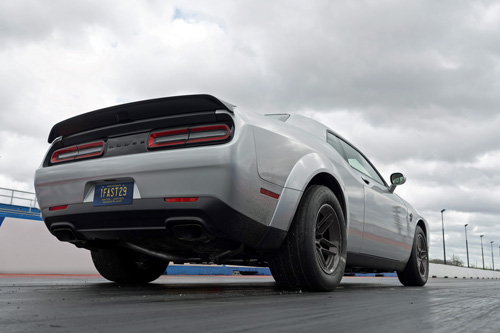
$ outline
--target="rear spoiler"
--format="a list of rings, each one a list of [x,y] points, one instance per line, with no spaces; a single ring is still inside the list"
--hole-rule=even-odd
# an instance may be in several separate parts
[[[140,101],[109,107],[86,113],[73,117],[58,123],[52,127],[47,142],[52,143],[54,139],[74,134],[101,127],[105,127],[122,123],[129,123],[145,119],[180,114],[219,110],[225,110],[233,113],[235,106],[209,95],[198,95],[192,95],[169,97]]]

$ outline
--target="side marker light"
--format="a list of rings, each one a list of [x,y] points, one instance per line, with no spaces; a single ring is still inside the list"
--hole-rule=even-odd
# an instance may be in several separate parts
[[[276,193],[270,191],[263,188],[261,188],[260,191],[260,193],[268,196],[275,199],[278,199],[280,195]]]

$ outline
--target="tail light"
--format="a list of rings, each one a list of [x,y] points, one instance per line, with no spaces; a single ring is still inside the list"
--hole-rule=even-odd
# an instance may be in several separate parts
[[[63,162],[71,160],[74,160],[77,155],[78,157],[78,150],[77,146],[73,146],[71,147],[64,148],[56,151],[52,154],[51,163],[56,163]]]
[[[67,208],[69,206],[67,205],[60,205],[62,206],[57,206],[49,207],[49,211],[54,211],[63,210]]]
[[[99,156],[103,154],[104,150],[104,141],[99,141],[95,142],[89,143],[67,147],[57,150],[53,153],[51,159],[51,163],[57,163],[69,161],[77,159],[81,159]]]
[[[152,132],[149,137],[148,144],[148,148],[155,148],[171,146],[178,146],[188,144],[192,144],[208,142],[213,142],[224,141],[230,137],[230,127],[224,124],[216,124],[214,125],[208,125],[160,131]]]
[[[154,132],[150,134],[148,142],[148,148],[156,148],[160,147],[180,145],[185,143],[189,136],[189,132],[187,128],[182,128],[184,129],[179,129],[163,131]]]
[[[175,198],[169,197],[171,198],[164,198],[164,201],[167,202],[171,203],[188,202],[196,202],[198,201],[198,197],[181,197]]]
[[[76,159],[80,159],[98,156],[102,155],[104,150],[104,144],[103,140],[98,142],[90,143],[88,144],[78,145],[78,156],[76,156]]]
[[[228,126],[224,124],[219,125],[203,126],[196,127],[192,127],[188,130],[190,130],[189,140],[186,143],[192,143],[214,141],[221,141],[226,139],[230,136],[230,131]]]

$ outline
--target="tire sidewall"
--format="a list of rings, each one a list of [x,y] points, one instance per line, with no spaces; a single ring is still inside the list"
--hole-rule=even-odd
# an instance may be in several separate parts
[[[296,224],[299,234],[298,241],[302,242],[304,251],[301,255],[301,264],[306,271],[310,272],[309,277],[311,280],[311,284],[318,287],[313,289],[326,290],[333,290],[339,283],[343,276],[346,264],[347,242],[345,220],[339,202],[331,190],[323,186],[312,186],[306,192],[300,206],[300,210],[297,216]],[[317,261],[315,248],[316,226],[317,215],[321,207],[326,204],[330,205],[333,209],[341,225],[340,230],[341,236],[339,256],[340,254],[340,260],[332,273],[326,273]]]

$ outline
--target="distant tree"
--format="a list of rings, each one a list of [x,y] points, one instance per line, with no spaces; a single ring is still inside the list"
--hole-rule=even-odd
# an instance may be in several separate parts
[[[432,259],[428,261],[431,263],[438,264],[444,264],[444,261],[441,259]]]
[[[450,265],[456,266],[463,267],[464,265],[463,261],[458,257],[453,254],[450,262]]]
[[[453,254],[451,259],[447,259],[447,265],[451,265],[455,266],[464,267],[464,264],[462,260],[458,257],[454,255]],[[438,264],[444,264],[444,261],[441,259],[432,259],[428,261],[431,263]]]

